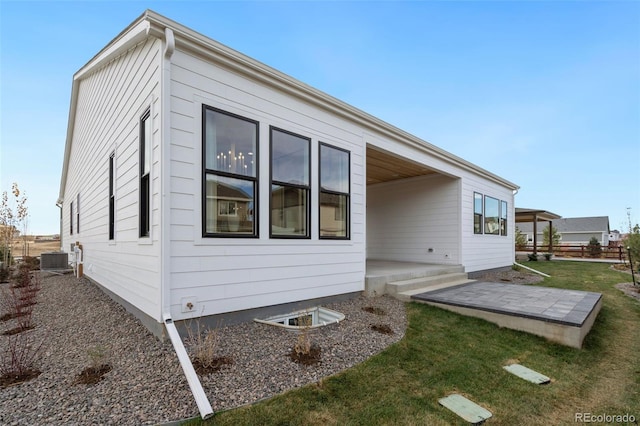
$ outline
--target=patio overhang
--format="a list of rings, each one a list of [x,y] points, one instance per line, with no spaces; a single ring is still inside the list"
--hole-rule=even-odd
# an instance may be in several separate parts
[[[545,210],[541,210],[521,208],[515,208],[515,223],[520,223],[529,222],[533,223],[533,253],[537,255],[537,223],[542,221],[549,223],[549,241],[553,242],[552,233],[552,221],[561,218],[561,216]]]
[[[414,177],[428,175],[437,173],[437,172],[415,162],[383,150],[367,146],[366,151],[366,164],[367,172],[366,181],[368,185]]]

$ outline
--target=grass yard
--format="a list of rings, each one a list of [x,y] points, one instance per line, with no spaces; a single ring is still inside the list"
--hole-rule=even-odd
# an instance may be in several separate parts
[[[488,425],[573,424],[577,413],[616,415],[629,414],[640,420],[640,303],[614,288],[616,283],[632,281],[629,275],[613,271],[605,264],[558,261],[553,262],[530,262],[525,264],[553,276],[539,283],[544,286],[600,292],[604,295],[603,307],[581,351],[551,343],[539,337],[498,327],[482,320],[462,316],[430,306],[412,303],[408,305],[409,323],[405,338],[382,353],[351,369],[322,381],[251,406],[218,413],[207,425],[398,425],[433,425],[466,424],[437,403],[438,399],[454,392],[461,393],[492,412]],[[549,385],[536,386],[507,373],[501,367],[515,361],[553,378]],[[197,420],[188,424],[203,424]]]

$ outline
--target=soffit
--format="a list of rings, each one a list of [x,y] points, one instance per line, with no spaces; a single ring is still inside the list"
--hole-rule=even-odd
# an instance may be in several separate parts
[[[387,152],[367,147],[366,153],[367,179],[367,185],[420,176],[430,175],[437,172],[421,165]]]

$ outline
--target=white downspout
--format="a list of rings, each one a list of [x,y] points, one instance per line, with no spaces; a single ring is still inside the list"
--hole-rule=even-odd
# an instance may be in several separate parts
[[[203,420],[213,417],[214,413],[196,373],[173,321],[169,316],[164,316],[164,324],[180,363]]]
[[[548,278],[551,276],[542,272],[521,264],[514,262],[514,265],[525,269],[542,276]]]
[[[161,252],[161,295],[162,317],[168,336],[173,346],[203,420],[213,417],[214,412],[196,373],[179,334],[171,317],[170,304],[170,243],[169,239],[170,231],[170,142],[171,124],[170,120],[171,112],[170,92],[171,78],[171,58],[175,48],[175,40],[173,31],[169,28],[165,28],[165,47],[162,61],[161,80],[161,165],[161,236],[160,240]]]

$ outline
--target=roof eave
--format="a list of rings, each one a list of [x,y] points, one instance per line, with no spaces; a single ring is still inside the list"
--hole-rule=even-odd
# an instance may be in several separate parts
[[[67,131],[66,136],[65,147],[59,194],[56,204],[62,204],[64,200],[64,194],[67,176],[73,136],[73,132],[75,125],[76,112],[78,97],[79,82],[93,72],[131,48],[150,35],[150,24],[146,18],[148,10],[137,19],[124,30],[79,70],[73,75],[70,105]]]

